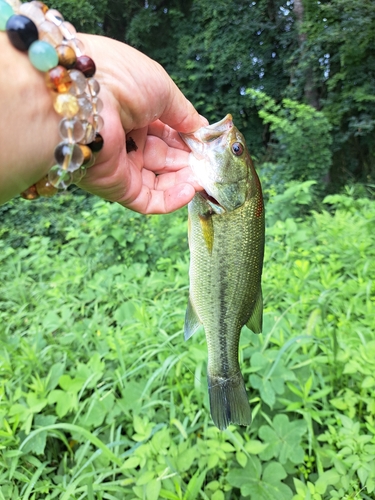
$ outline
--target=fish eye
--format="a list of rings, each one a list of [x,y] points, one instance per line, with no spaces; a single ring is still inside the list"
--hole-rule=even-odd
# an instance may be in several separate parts
[[[244,151],[244,146],[239,142],[234,142],[231,147],[231,149],[234,155],[239,156],[241,156]]]

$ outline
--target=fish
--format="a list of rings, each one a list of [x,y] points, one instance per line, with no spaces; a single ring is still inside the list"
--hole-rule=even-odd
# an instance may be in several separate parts
[[[205,189],[196,194],[188,206],[188,235],[190,255],[189,280],[189,296],[184,325],[184,337],[186,341],[203,325],[206,337],[208,354],[207,375],[211,416],[214,424],[223,431],[230,424],[247,426],[251,424],[252,418],[250,405],[243,377],[240,370],[238,352],[241,329],[245,325],[255,333],[262,333],[263,304],[261,281],[264,252],[265,231],[264,208],[261,185],[243,136],[234,125],[232,116],[229,114],[219,122],[201,128],[191,134],[179,134],[190,149],[189,163],[198,182]]]

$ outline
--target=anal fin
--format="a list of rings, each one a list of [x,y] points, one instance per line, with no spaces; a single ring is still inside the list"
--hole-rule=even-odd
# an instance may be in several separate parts
[[[262,333],[263,315],[263,306],[262,291],[260,287],[253,310],[249,319],[246,324],[247,327],[255,333]]]
[[[184,338],[186,342],[198,329],[202,325],[195,310],[190,297],[189,298],[187,308],[185,315],[184,330]]]

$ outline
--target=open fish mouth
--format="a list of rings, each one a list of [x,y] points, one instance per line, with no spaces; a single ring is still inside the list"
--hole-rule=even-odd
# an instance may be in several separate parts
[[[199,192],[199,193],[203,199],[204,198],[214,210],[215,212],[220,213],[224,212],[226,211],[224,207],[213,197],[207,193],[208,192],[204,190]],[[216,207],[216,211],[215,209]]]

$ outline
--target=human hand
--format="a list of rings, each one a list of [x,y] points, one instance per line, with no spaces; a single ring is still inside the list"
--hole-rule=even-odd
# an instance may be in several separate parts
[[[147,214],[164,213],[170,212],[183,206],[191,200],[197,190],[201,189],[188,165],[189,150],[179,136],[178,132],[190,133],[208,123],[186,99],[161,66],[133,48],[109,38],[80,34],[79,37],[85,45],[85,53],[94,59],[97,67],[96,78],[101,86],[100,96],[104,104],[102,115],[105,124],[101,133],[104,138],[104,147],[97,157],[95,165],[87,171],[79,186],[88,191],[111,201],[115,201],[135,211]]]

